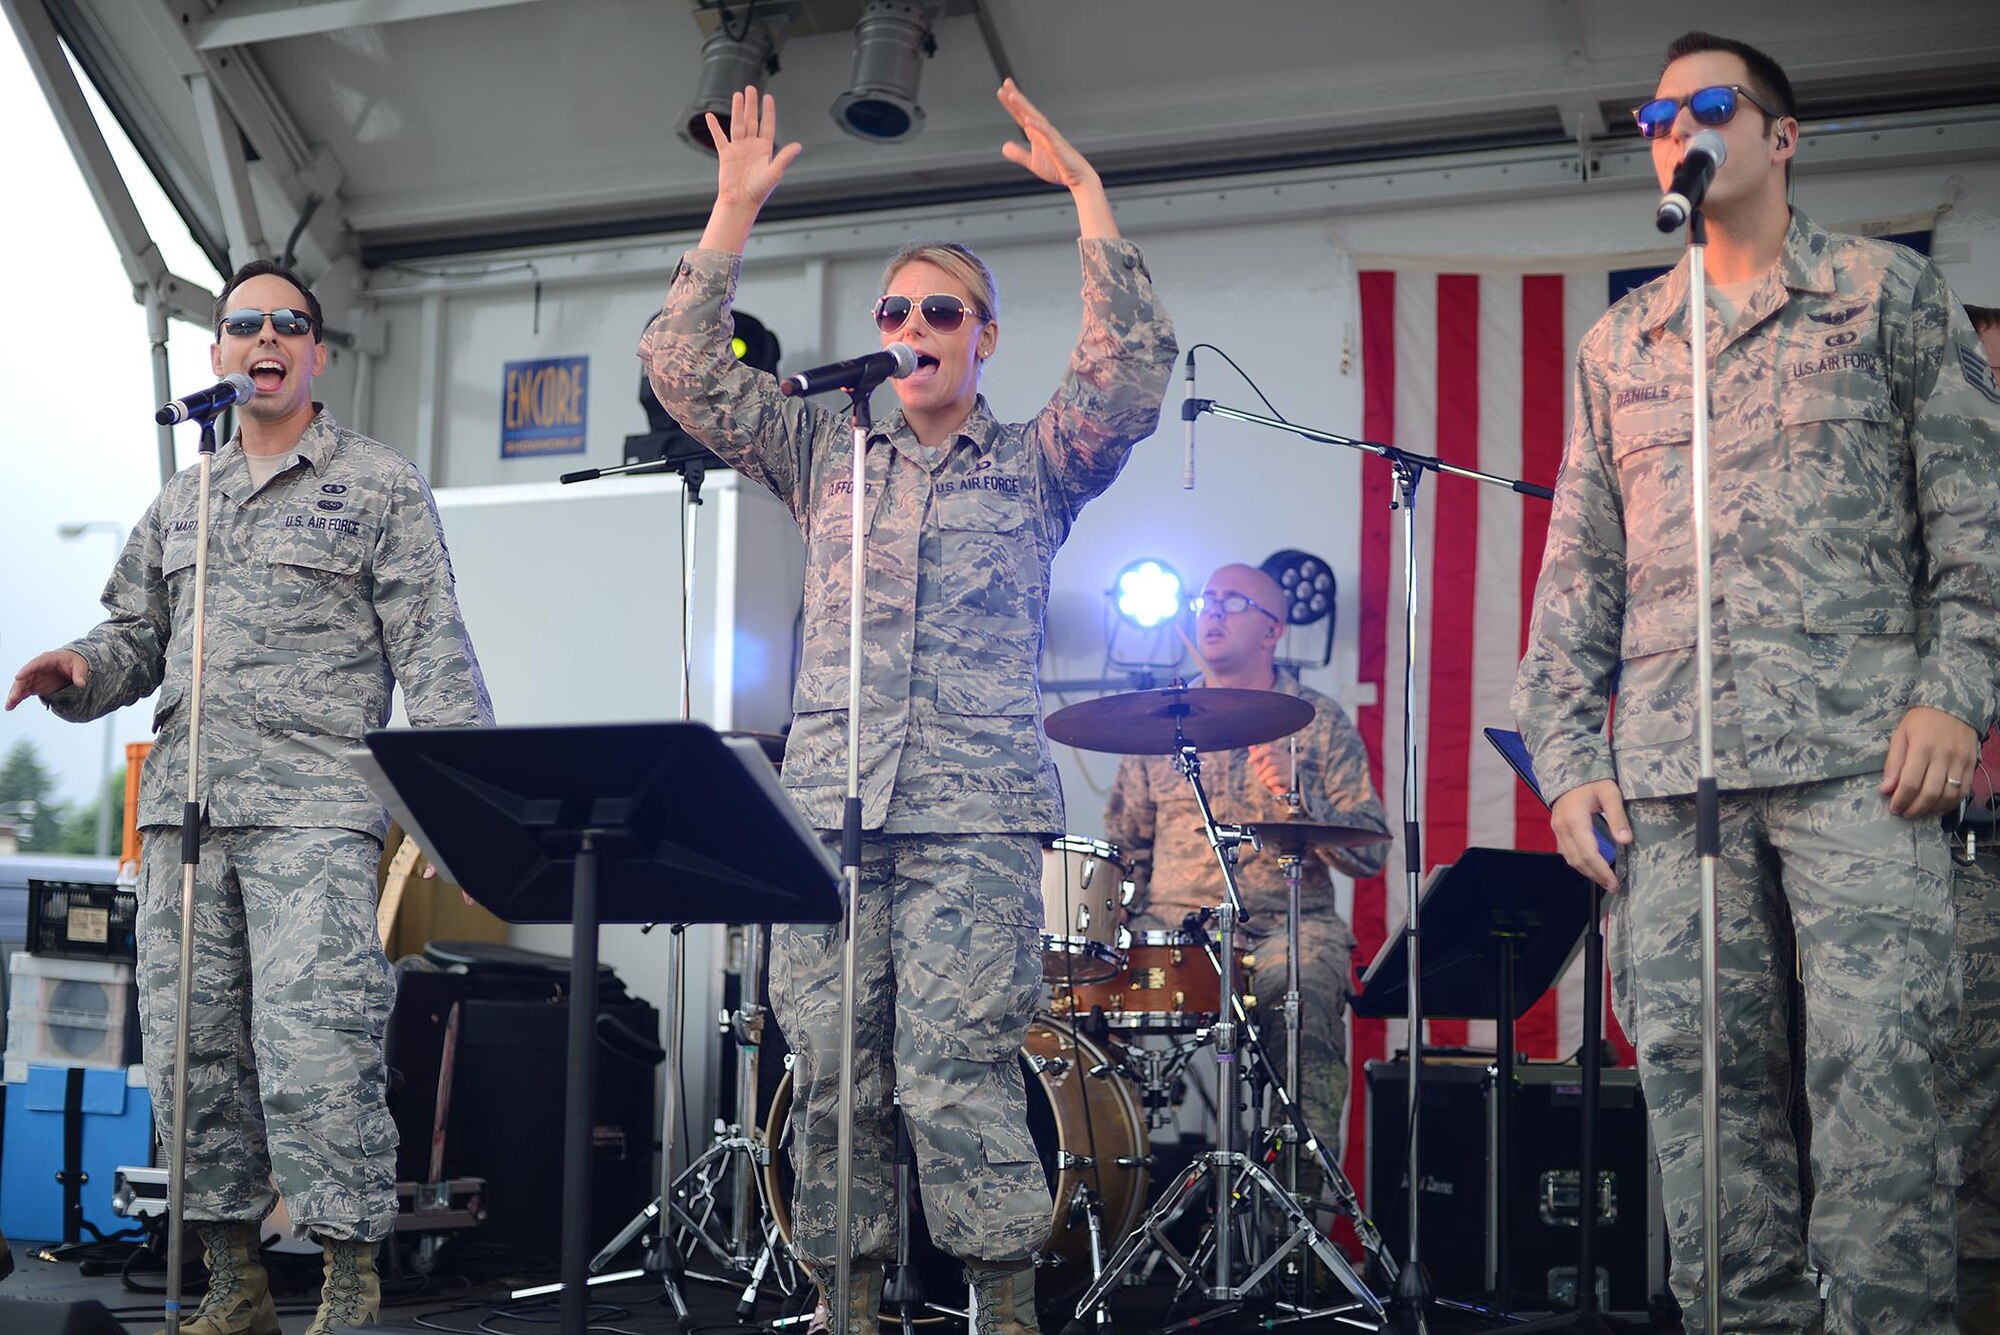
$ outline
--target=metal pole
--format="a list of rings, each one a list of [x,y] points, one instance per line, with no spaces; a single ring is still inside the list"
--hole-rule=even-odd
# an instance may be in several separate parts
[[[847,794],[843,808],[842,859],[846,893],[841,1000],[840,1087],[837,1143],[834,1292],[827,1295],[832,1335],[851,1335],[848,1324],[852,1273],[852,1166],[854,1127],[855,1042],[854,1035],[862,818],[860,775],[861,654],[863,611],[866,461],[869,389],[851,390],[852,450],[850,497],[850,633],[847,762]]]
[[[1700,867],[1702,954],[1701,1011],[1702,1047],[1702,1221],[1706,1309],[1705,1328],[1709,1335],[1720,1335],[1719,1304],[1722,1275],[1719,1246],[1721,1201],[1720,1128],[1719,916],[1717,870],[1719,851],[1719,802],[1714,767],[1712,643],[1712,564],[1709,485],[1710,458],[1705,286],[1705,222],[1699,209],[1691,215],[1689,238],[1689,322],[1693,379],[1691,472],[1693,533],[1696,561],[1697,645],[1697,728],[1699,763],[1696,846]]]
[[[211,467],[216,445],[212,418],[201,422],[195,569],[186,785],[181,827],[182,875],[179,930],[179,965],[176,990],[172,1124],[169,1145],[167,1282],[163,1304],[166,1335],[178,1335],[181,1322],[181,1277],[184,1264],[186,1143],[188,1075],[187,1070],[193,961],[193,908],[200,854],[200,740],[205,643],[205,597],[208,562]]]

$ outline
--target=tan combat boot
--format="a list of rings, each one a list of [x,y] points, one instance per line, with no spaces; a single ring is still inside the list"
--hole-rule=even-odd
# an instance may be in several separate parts
[[[191,1226],[204,1245],[208,1289],[195,1311],[178,1326],[182,1335],[279,1335],[280,1325],[269,1291],[268,1276],[259,1258],[258,1225],[246,1222],[197,1222]]]
[[[321,1305],[304,1335],[328,1335],[332,1331],[348,1327],[379,1324],[380,1283],[375,1264],[377,1244],[371,1242],[320,1239],[324,1257],[324,1282]]]
[[[976,1312],[971,1335],[1040,1335],[1035,1302],[1035,1267],[1031,1258],[1010,1262],[968,1262],[966,1268],[974,1293]]]
[[[878,1261],[856,1259],[851,1262],[847,1335],[879,1335],[879,1316],[884,1276],[882,1264]],[[806,1335],[828,1335],[832,1328],[832,1321],[827,1302],[826,1290],[822,1288],[821,1295]]]

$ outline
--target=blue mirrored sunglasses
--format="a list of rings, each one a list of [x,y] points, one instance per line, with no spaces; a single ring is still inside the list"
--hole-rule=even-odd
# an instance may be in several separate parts
[[[1682,106],[1686,105],[1697,123],[1706,126],[1719,126],[1729,123],[1738,111],[1738,95],[1774,119],[1779,115],[1748,89],[1740,85],[1716,85],[1697,89],[1683,98],[1655,98],[1634,109],[1633,114],[1641,135],[1649,139],[1663,137],[1670,132]]]

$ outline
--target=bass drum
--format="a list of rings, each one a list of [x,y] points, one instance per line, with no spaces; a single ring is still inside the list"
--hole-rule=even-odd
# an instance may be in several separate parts
[[[1104,1047],[1043,1017],[1032,1023],[1022,1053],[1029,1127],[1053,1197],[1050,1235],[1040,1249],[1046,1262],[1037,1268],[1037,1301],[1044,1310],[1082,1292],[1091,1279],[1089,1221],[1070,1217],[1078,1186],[1087,1183],[1102,1201],[1101,1244],[1106,1258],[1137,1224],[1146,1208],[1148,1171],[1143,1161],[1148,1148],[1142,1111],[1124,1074],[1107,1068],[1114,1059]],[[762,1131],[771,1152],[762,1172],[775,1220],[788,1245],[793,1240],[790,1208],[794,1179],[789,1150],[793,1076],[788,1070],[773,1097]],[[928,1299],[957,1306],[964,1298],[961,1266],[933,1244],[918,1201],[913,1201],[911,1253]],[[1089,1157],[1095,1167],[1061,1166]]]

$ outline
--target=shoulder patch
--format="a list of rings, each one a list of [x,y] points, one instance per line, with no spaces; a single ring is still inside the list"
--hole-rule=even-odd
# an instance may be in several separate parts
[[[1966,379],[1971,386],[1996,405],[2000,405],[2000,383],[1996,383],[1994,371],[1979,348],[1960,341],[1959,358]]]

